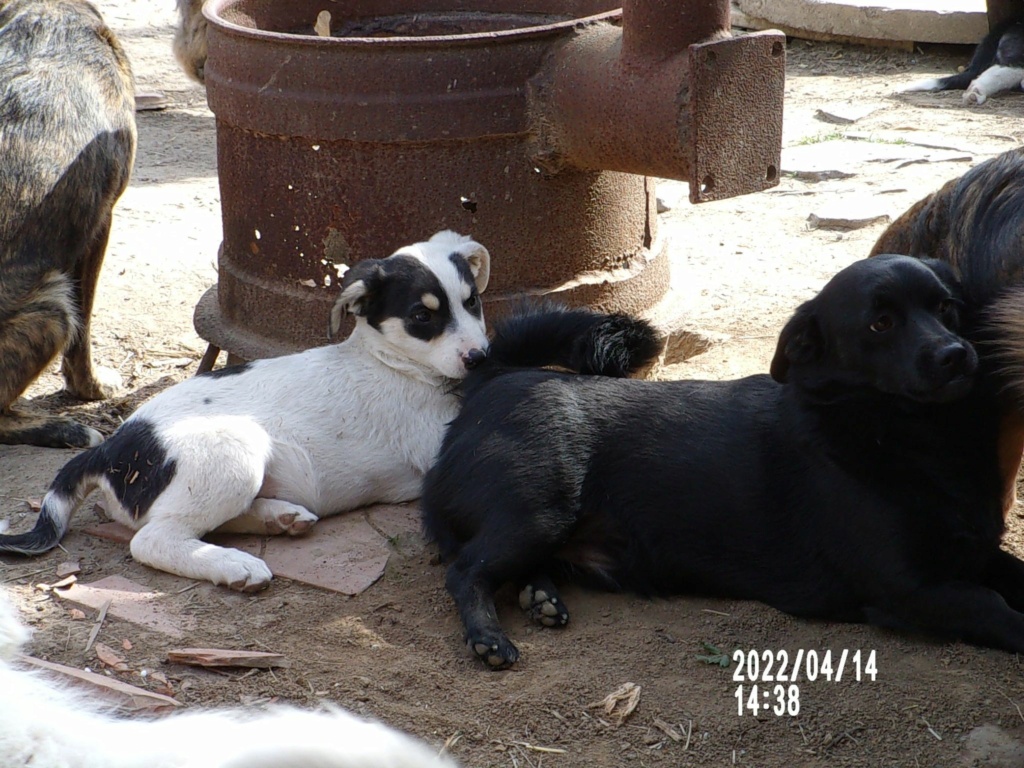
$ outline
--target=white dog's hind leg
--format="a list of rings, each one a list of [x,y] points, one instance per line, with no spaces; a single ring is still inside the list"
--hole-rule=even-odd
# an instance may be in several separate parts
[[[200,541],[201,537],[249,510],[264,481],[264,473],[271,454],[271,439],[260,426],[248,418],[224,416],[210,419],[195,418],[175,422],[160,434],[172,448],[175,473],[173,480],[151,505],[144,524],[131,540],[130,549],[136,560],[152,567],[189,578],[201,579],[242,591],[255,591],[266,587],[273,576],[262,560],[239,550],[222,547]]]
[[[217,531],[223,533],[238,533],[262,535],[275,535],[284,534],[295,536],[307,533],[319,518],[303,506],[279,499],[256,498],[248,511],[219,527]]]
[[[963,103],[968,104],[982,105],[990,96],[1018,87],[1022,79],[1022,69],[1013,67],[992,66],[976,78],[965,92],[963,96]]]

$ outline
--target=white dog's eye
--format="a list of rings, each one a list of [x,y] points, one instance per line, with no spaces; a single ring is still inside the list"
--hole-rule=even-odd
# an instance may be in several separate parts
[[[472,309],[476,307],[479,301],[477,295],[473,294],[464,302],[464,306],[468,309]]]
[[[426,323],[430,322],[432,316],[430,311],[424,308],[421,308],[412,314],[412,319],[420,323]]]

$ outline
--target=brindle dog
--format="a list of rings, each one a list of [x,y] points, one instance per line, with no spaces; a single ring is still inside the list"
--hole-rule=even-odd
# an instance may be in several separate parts
[[[978,345],[983,374],[994,377],[1002,399],[999,458],[1004,490],[1004,509],[1008,511],[1015,501],[1016,481],[1024,448],[1024,148],[1018,148],[981,163],[916,203],[886,229],[870,254],[896,253],[941,260],[951,266],[964,294],[963,314],[963,335]],[[991,341],[999,339],[998,349]]]
[[[207,55],[207,22],[202,13],[203,0],[177,0],[179,23],[173,43],[174,53],[181,67],[188,76],[201,84],[205,83],[205,66]]]
[[[91,358],[90,319],[96,287],[110,231],[113,207],[128,183],[135,155],[134,82],[127,56],[95,7],[80,0],[0,0],[0,443],[82,447],[100,442],[100,433],[64,417],[32,414],[13,404],[58,354],[63,354],[62,371],[69,394],[84,400],[109,397],[121,383],[115,372],[95,368]]]

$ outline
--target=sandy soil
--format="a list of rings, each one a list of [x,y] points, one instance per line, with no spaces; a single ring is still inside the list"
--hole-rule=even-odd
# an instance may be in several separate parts
[[[525,654],[515,671],[489,673],[470,657],[460,643],[460,627],[432,549],[417,540],[397,541],[385,576],[361,596],[350,598],[279,579],[263,595],[243,596],[204,584],[197,586],[133,563],[125,547],[80,533],[99,514],[87,504],[60,549],[35,560],[0,558],[0,574],[37,629],[31,653],[75,666],[101,667],[93,651],[84,652],[93,621],[75,620],[67,606],[32,588],[36,582],[52,582],[59,562],[80,560],[83,582],[118,574],[166,593],[165,603],[198,623],[187,645],[275,649],[296,660],[290,669],[249,674],[204,672],[164,662],[165,650],[180,643],[135,625],[108,617],[98,639],[123,651],[130,669],[116,676],[141,686],[163,687],[141,670],[162,671],[174,696],[189,706],[289,701],[306,705],[328,700],[412,731],[472,766],[617,766],[621,765],[878,766],[1020,765],[1024,757],[1006,758],[1016,736],[1024,736],[1024,681],[1020,659],[1008,654],[855,626],[798,621],[756,603],[683,598],[657,601],[566,588],[574,619],[564,631],[539,630],[527,622],[509,594],[501,609],[503,623]],[[893,88],[913,78],[952,71],[970,55],[965,49],[898,52],[793,41],[789,50],[784,143],[791,170],[817,151],[854,166],[851,178],[816,182],[785,174],[778,189],[696,208],[679,201],[660,222],[672,232],[674,290],[686,301],[690,327],[723,335],[711,351],[662,372],[664,376],[728,378],[766,370],[778,331],[790,312],[840,268],[867,253],[885,224],[847,232],[808,229],[807,216],[827,205],[879,206],[891,216],[972,164],[1024,141],[1024,97],[1014,94],[966,111],[955,94],[892,98]],[[81,405],[63,397],[58,376],[46,374],[29,393],[41,406],[73,413],[109,432],[140,400],[193,373],[206,344],[192,330],[191,313],[201,293],[213,283],[220,228],[213,120],[202,91],[179,72],[170,53],[174,4],[132,0],[100,0],[100,6],[132,55],[141,90],[163,89],[174,101],[167,111],[139,114],[139,156],[131,186],[119,204],[94,319],[96,358],[123,373],[129,394],[110,403]],[[800,681],[800,715],[738,714],[734,670],[707,662],[705,643],[730,654],[734,649],[876,653],[875,680]],[[71,452],[0,446],[0,513],[20,528],[32,524],[26,499],[37,499]],[[592,705],[627,681],[641,686],[639,706],[621,726]],[[816,109],[837,103],[878,107],[851,127],[816,120]],[[1012,515],[1009,547],[1024,555],[1024,521]],[[684,186],[666,181],[659,190],[668,202],[685,200]],[[934,146],[931,162],[900,163],[920,156],[921,144]]]

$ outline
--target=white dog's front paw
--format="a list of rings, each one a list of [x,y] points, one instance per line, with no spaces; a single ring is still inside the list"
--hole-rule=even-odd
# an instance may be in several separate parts
[[[254,592],[262,590],[268,587],[272,579],[272,573],[266,563],[256,557],[235,549],[224,549],[222,558],[216,565],[216,572],[210,575],[210,579],[214,584],[225,585],[234,590],[242,592]]]

